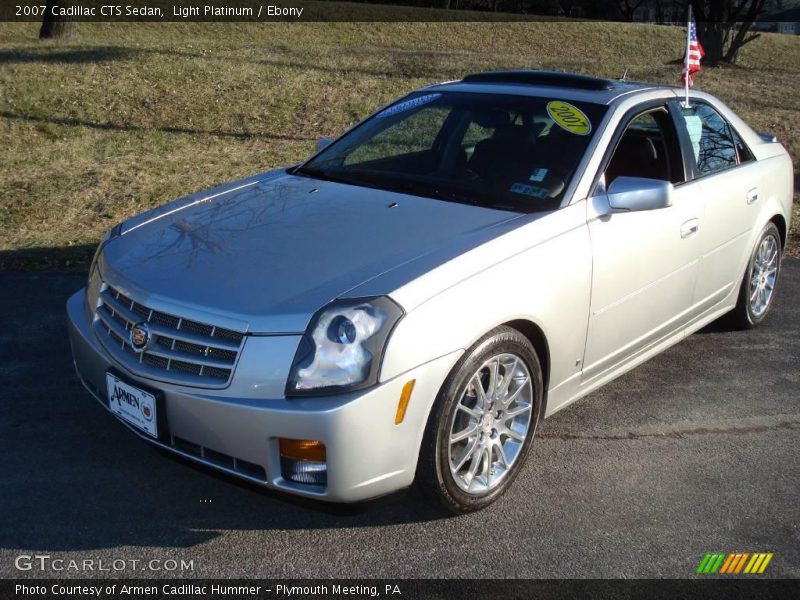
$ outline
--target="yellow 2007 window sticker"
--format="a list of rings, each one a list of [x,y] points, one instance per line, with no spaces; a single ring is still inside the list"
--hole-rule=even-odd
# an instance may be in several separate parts
[[[554,122],[564,129],[576,135],[588,135],[592,128],[588,118],[580,109],[568,103],[560,101],[552,101],[547,104],[547,112]]]

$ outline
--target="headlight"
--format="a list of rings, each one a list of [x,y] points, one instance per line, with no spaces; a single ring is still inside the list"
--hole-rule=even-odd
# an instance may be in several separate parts
[[[298,348],[287,384],[286,396],[331,393],[361,389],[376,383],[385,344],[391,332],[404,313],[402,309],[386,296],[366,299],[337,301],[318,312],[312,320]]]

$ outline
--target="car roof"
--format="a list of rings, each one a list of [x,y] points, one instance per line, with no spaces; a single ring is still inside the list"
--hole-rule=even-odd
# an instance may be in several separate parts
[[[675,87],[623,80],[611,80],[584,75],[552,71],[532,70],[514,70],[512,71],[493,71],[469,74],[459,81],[447,82],[426,87],[424,91],[449,91],[525,95],[541,97],[558,97],[567,100],[589,102],[608,105],[624,97],[640,92],[662,89],[673,95]]]

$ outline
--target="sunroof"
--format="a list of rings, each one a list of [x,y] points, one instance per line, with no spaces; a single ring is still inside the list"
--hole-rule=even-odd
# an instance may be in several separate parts
[[[500,83],[534,85],[553,86],[602,91],[620,87],[620,82],[583,75],[548,71],[523,70],[515,71],[496,71],[476,73],[465,76],[462,81],[469,83]]]

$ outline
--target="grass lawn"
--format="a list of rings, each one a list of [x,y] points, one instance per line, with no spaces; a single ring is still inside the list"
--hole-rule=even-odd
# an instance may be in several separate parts
[[[76,38],[55,43],[37,41],[38,24],[0,24],[0,269],[85,267],[87,256],[103,232],[118,221],[152,206],[215,184],[298,161],[309,155],[317,138],[332,136],[391,99],[422,84],[457,78],[470,71],[501,68],[550,68],[618,78],[626,68],[631,79],[676,83],[683,44],[683,30],[671,27],[583,22],[537,23],[437,23],[79,24]],[[718,95],[758,130],[773,132],[785,143],[800,168],[800,37],[768,34],[744,48],[739,67],[706,69],[698,75],[698,87]],[[796,254],[800,223],[796,198],[791,250]]]

